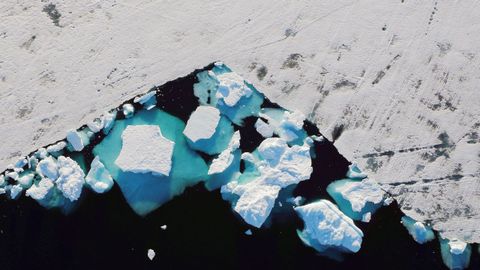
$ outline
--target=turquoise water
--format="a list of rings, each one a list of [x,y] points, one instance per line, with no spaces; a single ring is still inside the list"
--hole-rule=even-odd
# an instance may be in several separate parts
[[[153,211],[177,195],[181,194],[187,186],[192,186],[201,181],[207,179],[208,166],[202,158],[195,152],[189,148],[186,139],[182,133],[185,127],[185,123],[179,119],[161,110],[155,108],[150,110],[142,110],[129,119],[117,120],[109,134],[99,144],[94,147],[93,151],[94,155],[98,156],[119,186],[128,203],[136,213],[143,216]],[[139,173],[123,172],[114,164],[119,154],[122,147],[121,135],[128,125],[146,125],[158,125],[164,137],[175,142],[172,160],[172,167],[169,176],[157,176],[150,173]]]

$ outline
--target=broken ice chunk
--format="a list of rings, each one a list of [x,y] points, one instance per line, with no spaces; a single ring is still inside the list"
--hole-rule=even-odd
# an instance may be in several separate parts
[[[123,113],[125,117],[125,118],[129,118],[132,117],[135,111],[135,107],[134,109],[133,105],[127,103],[122,106]]]
[[[5,177],[2,173],[0,176],[0,187],[3,187],[5,185],[6,181],[5,182]]]
[[[194,143],[202,139],[207,139],[211,138],[214,134],[220,120],[220,114],[219,110],[214,107],[208,106],[199,106],[192,114],[188,120],[186,127],[183,133],[188,138]]]
[[[435,236],[431,228],[427,226],[420,222],[416,221],[408,216],[405,216],[401,218],[401,222],[405,227],[408,231],[410,235],[414,238],[415,241],[421,244],[425,243],[434,239],[436,237]]]
[[[150,172],[156,175],[162,175],[169,176],[172,164],[172,156],[174,147],[174,143],[163,136],[159,127],[155,125],[133,125],[128,127],[123,131],[122,136],[123,145],[119,155],[115,162],[116,165],[125,172],[144,173]]]
[[[12,171],[7,173],[6,172],[5,176],[11,179],[16,180],[17,180],[19,176],[17,172],[16,171]]]
[[[242,97],[249,98],[252,94],[252,90],[245,84],[244,80],[240,76],[233,72],[221,74],[216,76],[219,81],[218,90],[217,89],[216,97],[219,101],[223,101],[224,104],[230,107],[232,107],[236,105]]]
[[[300,206],[305,200],[304,198],[300,196],[295,196],[297,197],[292,197],[287,199],[287,203],[288,202],[294,205],[295,206]]]
[[[66,142],[62,141],[59,142],[53,145],[47,147],[47,152],[51,154],[55,153],[59,153],[61,151],[67,146]]]
[[[47,157],[48,155],[48,153],[46,149],[45,148],[41,148],[39,149],[35,152],[35,156],[39,159],[43,159]]]
[[[240,144],[240,132],[236,131],[233,135],[231,140],[227,148],[214,159],[209,167],[208,174],[210,178],[205,184],[208,190],[213,190],[219,188],[223,185],[229,182],[239,173],[240,169],[240,162],[241,150],[239,150]]]
[[[20,158],[15,164],[15,166],[14,164],[15,168],[22,168],[26,165],[27,165],[28,162],[26,158]]]
[[[252,233],[251,229],[249,229],[243,233],[245,233],[245,235],[250,235],[248,236],[252,235]]]
[[[18,183],[24,188],[29,188],[32,184],[34,176],[34,174],[29,172],[27,173],[23,173],[17,180]]]
[[[280,190],[290,185],[298,183],[309,178],[312,171],[309,145],[305,143],[301,146],[296,145],[290,148],[282,138],[269,138],[264,140],[253,154],[247,153],[242,154],[242,158],[245,162],[245,170],[237,179],[221,187],[222,198],[231,201],[234,210],[249,224],[256,227],[261,227],[270,214]]]
[[[48,157],[40,161],[36,167],[36,171],[40,176],[49,178],[50,179],[55,181],[58,177],[58,169],[56,160],[52,157]]]
[[[161,228],[162,230],[166,230],[167,229],[167,225],[162,225]]]
[[[15,185],[10,186],[9,191],[10,189],[10,195],[11,199],[15,199],[19,197],[19,196],[23,190],[22,186],[19,184]]]
[[[371,218],[371,214],[372,213],[368,212],[364,214],[363,215],[361,221],[366,223],[370,222]]]
[[[452,240],[444,239],[440,239],[441,254],[444,264],[450,269],[464,269],[468,267],[470,262],[471,250],[471,245],[457,239],[450,239]]]
[[[291,112],[283,109],[275,109],[269,108],[267,109],[262,109],[260,116],[268,120],[268,126],[272,128],[274,133],[279,136],[290,144],[301,144],[307,136],[306,132],[303,128],[303,124],[305,119],[305,115],[299,111],[295,111]]]
[[[367,177],[367,175],[361,171],[359,167],[355,164],[350,164],[348,168],[347,174],[346,176],[351,179],[363,179]]]
[[[188,139],[189,145],[194,149],[211,155],[219,153],[227,148],[231,137],[233,134],[233,127],[230,121],[225,117],[220,115],[219,109],[209,106],[199,106],[192,114],[189,119],[183,133]]]
[[[255,127],[258,133],[261,134],[264,138],[268,138],[273,136],[274,130],[274,128],[260,118],[256,120]]]
[[[47,178],[42,178],[37,184],[33,184],[27,191],[26,189],[26,196],[28,196],[36,200],[43,200],[51,189],[55,186],[54,185],[53,181]]]
[[[151,91],[139,97],[135,97],[134,102],[137,103],[144,105],[144,108],[148,110],[152,109],[156,104],[156,99],[155,97],[156,93],[155,91]]]
[[[346,215],[355,220],[362,220],[364,214],[368,212],[372,214],[380,207],[385,195],[385,193],[375,181],[367,178],[361,181],[346,179],[336,181],[332,183],[327,187],[327,191],[329,194],[335,201],[339,207]]]
[[[297,231],[298,235],[305,244],[314,248],[318,251],[322,252],[329,248],[336,248],[340,250],[344,250],[354,252],[360,251],[363,235],[362,231],[357,227],[355,225],[352,220],[341,212],[334,204],[327,200],[321,200],[319,201],[295,208],[295,210],[300,216],[303,219],[305,226],[303,231]]]
[[[68,157],[60,156],[57,161],[58,171],[58,177],[55,183],[58,189],[62,192],[63,196],[73,202],[80,197],[85,180],[84,178],[85,176],[83,171],[80,167],[77,162]]]
[[[102,193],[106,192],[112,188],[113,184],[113,180],[110,174],[103,164],[97,155],[92,162],[90,170],[87,175],[85,179],[86,183],[97,193]]]
[[[106,135],[109,133],[115,122],[117,112],[115,109],[114,111],[105,113],[105,114],[102,118],[103,133]]]
[[[67,140],[71,147],[73,151],[81,151],[83,150],[85,146],[89,144],[89,137],[86,132],[87,131],[82,131],[70,130],[67,134]]]
[[[147,255],[150,260],[153,260],[155,256],[156,255],[154,250],[152,249],[148,249]]]

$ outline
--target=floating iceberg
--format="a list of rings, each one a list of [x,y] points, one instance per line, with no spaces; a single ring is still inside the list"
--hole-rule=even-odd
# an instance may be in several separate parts
[[[172,158],[174,146],[174,142],[164,137],[161,132],[159,127],[155,125],[132,125],[126,127],[121,136],[122,138],[122,148],[119,155],[114,163],[124,172],[143,173],[151,172],[155,175],[163,175],[168,176],[170,172],[172,164]]]
[[[364,215],[368,213],[373,214],[377,209],[381,207],[385,196],[385,193],[375,181],[367,178],[362,181],[346,179],[336,181],[332,183],[327,187],[327,191],[337,204],[342,211],[351,218],[355,220],[365,220]]]
[[[91,164],[90,169],[85,179],[86,183],[89,185],[91,189],[98,193],[102,193],[106,192],[112,188],[113,184],[113,179],[108,171],[105,167],[101,162],[98,156],[94,158]]]
[[[274,205],[279,192],[283,188],[300,182],[309,179],[312,170],[310,152],[310,146],[306,143],[300,146],[296,145],[291,147],[287,145],[286,141],[280,138],[269,138],[264,140],[253,154],[242,154],[244,160],[249,163],[249,168],[235,180],[221,187],[222,196],[226,199],[232,202],[234,210],[249,224],[256,227],[261,227],[269,215]]]
[[[305,225],[303,231],[298,231],[298,235],[305,244],[314,248],[319,252],[323,252],[331,248],[337,249],[341,251],[346,251],[355,252],[359,251],[361,246],[363,235],[362,231],[354,224],[352,220],[341,212],[334,204],[327,200],[320,200],[320,201],[301,206],[295,208],[295,210],[303,220]]]
[[[471,245],[457,239],[447,240],[449,239],[440,239],[440,243],[442,259],[446,266],[450,269],[464,269],[468,267],[470,263],[471,249]]]
[[[410,235],[414,238],[415,241],[421,244],[425,243],[434,239],[435,237],[434,233],[431,228],[427,226],[420,222],[416,221],[408,216],[404,216],[403,218],[402,216],[401,222],[405,227],[408,231]]]
[[[155,251],[152,249],[148,249],[147,253],[147,257],[151,260],[153,260],[156,255]]]
[[[239,149],[240,145],[240,132],[236,131],[233,135],[229,144],[227,148],[223,151],[214,159],[210,165],[208,172],[209,178],[205,185],[208,190],[213,190],[219,188],[223,185],[233,180],[239,174],[240,168],[240,164],[241,150]]]

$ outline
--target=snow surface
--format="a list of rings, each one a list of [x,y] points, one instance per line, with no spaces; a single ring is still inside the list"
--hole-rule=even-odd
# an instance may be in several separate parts
[[[190,139],[194,143],[202,139],[207,139],[211,138],[214,134],[219,123],[220,119],[220,113],[218,109],[214,107],[210,106],[199,106],[192,114],[188,120],[184,132],[185,136]]]
[[[146,173],[150,172],[157,175],[163,175],[168,176],[170,172],[172,164],[172,157],[174,146],[174,142],[164,137],[161,132],[159,127],[155,125],[132,125],[126,127],[122,134],[122,149],[115,163],[121,170],[125,172]]]
[[[300,236],[306,244],[315,248],[319,251],[323,251],[325,249],[334,247],[347,250],[353,252],[359,251],[361,246],[363,235],[362,231],[357,227],[355,225],[352,220],[341,212],[334,204],[327,200],[320,200],[320,201],[297,207],[295,209],[305,223],[305,227]]]
[[[428,220],[445,237],[462,239],[468,242],[480,242],[480,209],[477,180],[480,174],[480,145],[478,137],[480,96],[477,92],[480,36],[476,34],[480,29],[479,3],[473,0],[457,1],[396,1],[360,2],[352,0],[303,1],[234,1],[218,3],[211,1],[180,2],[176,1],[141,1],[116,3],[112,1],[57,1],[54,8],[62,15],[57,22],[42,11],[47,2],[21,0],[0,2],[0,15],[4,29],[0,34],[0,106],[5,109],[0,112],[0,133],[3,137],[0,158],[0,170],[39,147],[64,138],[64,131],[91,121],[106,108],[112,108],[126,100],[219,59],[264,92],[272,100],[289,109],[299,109],[313,121],[327,138],[332,139],[335,130],[344,130],[334,142],[344,156],[355,162],[394,196],[406,214],[422,222]],[[443,144],[440,134],[447,134],[450,140]]]

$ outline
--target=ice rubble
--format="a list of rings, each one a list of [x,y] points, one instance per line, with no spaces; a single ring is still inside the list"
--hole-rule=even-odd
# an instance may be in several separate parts
[[[305,142],[301,145],[288,146],[285,140],[278,138],[269,138],[264,140],[253,154],[245,153],[242,155],[242,159],[249,163],[249,168],[236,180],[232,181],[221,188],[222,196],[226,199],[232,202],[234,210],[249,224],[256,227],[261,227],[269,215],[273,207],[278,194],[281,189],[290,185],[298,183],[309,178],[312,171],[309,144]]]
[[[299,236],[305,244],[314,248],[320,252],[326,251],[327,249],[332,248],[354,252],[360,251],[363,235],[362,231],[357,227],[355,225],[352,220],[341,212],[334,204],[327,200],[320,200],[320,201],[301,206],[295,208],[295,210],[303,220],[305,225],[303,231],[298,232]]]
[[[123,172],[146,173],[150,172],[156,175],[163,175],[168,176],[171,171],[174,142],[164,137],[158,126],[154,125],[132,125],[126,127],[121,136],[123,144],[119,155],[115,162],[115,163]]]
[[[327,191],[337,204],[342,211],[351,218],[355,220],[361,220],[367,223],[369,219],[365,214],[372,214],[381,206],[385,196],[385,193],[375,181],[367,178],[360,181],[348,179],[339,180],[332,183],[327,187]]]
[[[414,238],[414,240],[420,244],[422,244],[432,240],[436,237],[435,236],[431,228],[430,227],[407,216],[403,216],[405,217],[402,217],[401,222],[405,227],[408,231],[410,235]]]

